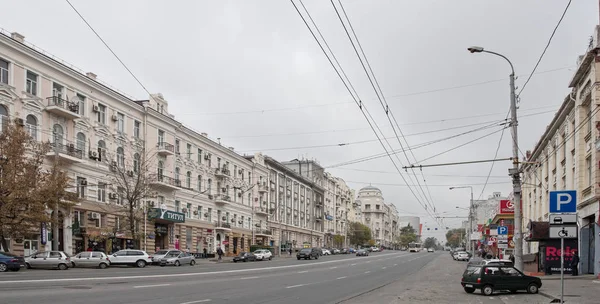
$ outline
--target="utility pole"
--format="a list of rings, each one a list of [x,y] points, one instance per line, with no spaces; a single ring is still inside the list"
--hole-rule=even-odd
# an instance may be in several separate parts
[[[59,214],[58,216],[59,208],[59,197],[57,193],[54,211],[52,218],[53,218],[52,229],[52,251],[59,251]],[[54,140],[54,150],[55,154],[54,161],[55,168],[54,169],[54,175],[56,172],[58,165],[59,149],[58,144],[62,145],[62,138],[55,135]],[[60,139],[60,143],[58,142]]]

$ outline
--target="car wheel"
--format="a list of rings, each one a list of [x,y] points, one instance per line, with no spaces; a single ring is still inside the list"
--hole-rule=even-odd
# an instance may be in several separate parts
[[[485,285],[481,290],[483,295],[490,296],[494,293],[494,290],[492,286],[490,285]]]
[[[0,263],[0,272],[6,272],[8,269],[7,265],[4,263]]]
[[[65,264],[59,264],[58,267],[59,270],[67,270],[68,268],[69,267]]]
[[[537,294],[539,290],[539,288],[537,284],[533,283],[529,284],[527,288],[527,292],[531,294]]]
[[[317,256],[314,258],[318,260],[319,257]]]
[[[475,288],[464,287],[465,292],[470,294],[474,292],[475,290]]]
[[[511,294],[512,293],[517,293],[517,290],[511,289],[513,290],[509,290]]]
[[[26,263],[26,267],[27,269],[31,269],[31,267],[29,263]]]
[[[244,258],[243,262],[247,262],[249,260],[245,259]]]
[[[297,260],[300,260],[302,258],[298,257],[297,256]]]
[[[20,266],[19,268],[14,268],[10,270],[16,272],[20,270]]]
[[[146,262],[143,260],[139,260],[136,262],[136,266],[139,268],[144,268],[146,266]]]
[[[272,260],[272,256],[271,257],[270,255],[269,260]]]
[[[194,266],[196,262],[194,261],[196,260],[191,260],[190,262],[190,266]]]
[[[100,269],[105,269],[109,266],[105,263],[100,263],[99,266]]]
[[[181,265],[179,261],[175,261],[174,265],[176,266],[180,266]]]
[[[73,268],[77,267],[76,266],[74,262],[71,262],[71,267]]]
[[[233,260],[234,263],[237,263],[237,260]]]
[[[165,267],[167,265],[163,264],[160,264],[160,267]]]

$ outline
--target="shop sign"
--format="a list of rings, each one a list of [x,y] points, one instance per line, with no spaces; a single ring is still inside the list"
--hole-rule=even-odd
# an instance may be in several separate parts
[[[544,253],[543,251],[544,256],[545,266],[550,268],[552,273],[560,273],[561,259],[561,247],[560,240],[554,239],[545,242],[546,247]],[[572,268],[568,265],[570,265],[573,257],[573,252],[577,252],[578,248],[577,239],[564,239],[564,273],[572,273]]]
[[[178,223],[184,223],[185,221],[185,214],[183,213],[168,210],[160,208],[151,208],[148,212],[148,219],[159,219],[173,222]]]
[[[46,237],[48,236],[47,233],[46,223],[42,221],[40,229],[41,239],[41,244],[46,246],[48,238]]]
[[[500,210],[499,214],[514,214],[514,203],[510,200],[500,200]]]

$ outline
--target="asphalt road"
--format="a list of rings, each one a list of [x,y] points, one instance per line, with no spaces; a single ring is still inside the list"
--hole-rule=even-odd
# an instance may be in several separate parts
[[[45,270],[10,272],[0,275],[0,303],[32,303],[42,301],[46,303],[145,303],[149,304],[160,303],[190,304],[201,303],[336,303],[352,299],[417,273],[427,264],[443,253],[411,253],[395,251],[386,251],[365,257],[350,255],[329,256],[309,261],[286,258],[262,262],[205,264],[195,266],[165,267],[95,269]]]

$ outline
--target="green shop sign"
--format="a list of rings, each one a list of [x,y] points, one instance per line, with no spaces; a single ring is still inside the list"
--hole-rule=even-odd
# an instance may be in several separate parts
[[[179,223],[184,223],[185,221],[185,215],[184,213],[176,212],[159,208],[152,208],[148,210],[148,219],[158,219]]]

